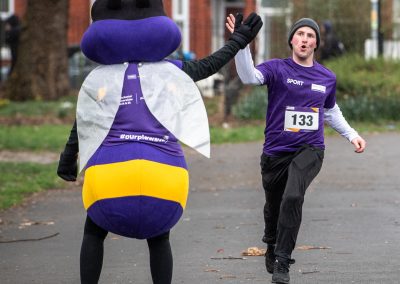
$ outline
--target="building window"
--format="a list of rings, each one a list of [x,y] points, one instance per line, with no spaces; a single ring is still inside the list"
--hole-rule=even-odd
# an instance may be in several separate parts
[[[181,30],[182,36],[182,50],[185,51],[189,51],[190,49],[189,42],[190,44],[189,31],[189,0],[173,0],[172,3],[172,17]]]
[[[287,44],[287,31],[290,24],[290,17],[292,9],[291,1],[287,0],[259,0],[261,4],[258,11],[264,23],[261,31],[259,35],[260,36],[259,47],[256,58],[256,63],[259,63],[273,57],[281,57],[286,55],[288,47]]]
[[[397,40],[399,40],[400,38],[400,0],[393,0],[393,38]]]
[[[14,13],[14,0],[0,0],[0,15],[3,20]]]
[[[265,7],[274,8],[278,8],[287,7],[288,5],[288,0],[262,0],[261,3],[262,6]]]
[[[0,6],[1,12],[8,12],[10,7],[9,3],[10,5],[9,1],[2,0],[0,3]]]

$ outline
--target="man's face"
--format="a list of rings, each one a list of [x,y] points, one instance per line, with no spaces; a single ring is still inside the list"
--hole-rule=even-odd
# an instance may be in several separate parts
[[[310,58],[308,57],[313,56],[314,50],[317,46],[317,40],[315,31],[311,28],[306,26],[297,29],[291,41],[293,51],[294,55],[300,59],[304,60]]]

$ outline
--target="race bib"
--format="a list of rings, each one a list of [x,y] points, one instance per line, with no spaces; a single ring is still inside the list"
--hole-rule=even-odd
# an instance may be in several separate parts
[[[294,132],[302,132],[313,131],[318,130],[319,126],[319,109],[310,107],[294,107],[288,106],[285,111],[285,115],[284,130]]]

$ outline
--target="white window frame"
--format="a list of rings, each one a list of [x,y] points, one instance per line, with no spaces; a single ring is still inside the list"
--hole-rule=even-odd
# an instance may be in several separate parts
[[[189,31],[190,26],[189,15],[189,0],[173,0],[172,3],[172,17],[175,22],[181,27],[182,27],[181,34],[182,32],[182,50],[185,51],[190,51],[190,35]],[[182,11],[180,12],[178,8],[180,3],[181,3],[182,7]]]
[[[224,46],[226,40],[224,39],[226,27],[225,26],[226,21],[225,14],[227,7],[232,8],[244,8],[246,4],[242,1],[228,2],[225,0],[212,0],[211,4],[212,10],[212,49],[213,52]]]
[[[395,40],[399,40],[400,38],[400,0],[393,0],[393,26],[394,30],[393,32],[393,36]]]
[[[89,13],[88,17],[89,15],[90,24],[94,22],[93,21],[91,17],[91,10],[93,5],[96,0],[90,0],[89,3]]]
[[[4,20],[10,16],[14,14],[15,10],[14,4],[14,0],[6,0],[4,1],[8,1],[9,9],[9,11],[5,12],[0,12],[0,17],[3,21]]]
[[[264,24],[259,33],[258,51],[255,57],[255,63],[258,64],[270,58],[271,54],[271,49],[270,44],[272,44],[269,38],[271,33],[269,25],[269,19],[275,16],[281,16],[279,17],[285,16],[285,19],[287,30],[289,30],[291,23],[290,16],[293,9],[293,5],[291,1],[289,1],[289,5],[285,8],[280,8],[262,7],[262,0],[257,0],[257,10],[264,23]]]

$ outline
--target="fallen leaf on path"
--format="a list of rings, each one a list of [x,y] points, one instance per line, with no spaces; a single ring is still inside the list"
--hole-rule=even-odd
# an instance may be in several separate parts
[[[238,278],[236,276],[232,275],[224,275],[220,276],[220,279],[229,279],[227,278],[232,279]]]
[[[235,257],[230,256],[226,257],[211,257],[211,259],[216,260],[246,260],[246,258],[242,257]]]
[[[20,224],[18,228],[21,229],[29,226],[36,225],[53,225],[55,224],[54,221],[27,221],[20,223]]]
[[[226,229],[226,227],[222,225],[218,225],[213,228],[215,229]]]
[[[205,269],[204,272],[218,272],[221,270],[215,269]]]
[[[321,250],[324,249],[331,249],[331,247],[323,246],[311,246],[303,245],[305,246],[300,246],[295,249],[300,250],[306,250],[321,249]]]
[[[257,247],[250,247],[245,251],[243,251],[241,255],[246,256],[264,256],[266,252],[266,250],[265,249],[261,249]]]
[[[299,270],[300,273],[305,274],[318,273],[319,271],[318,270],[306,271]]]

